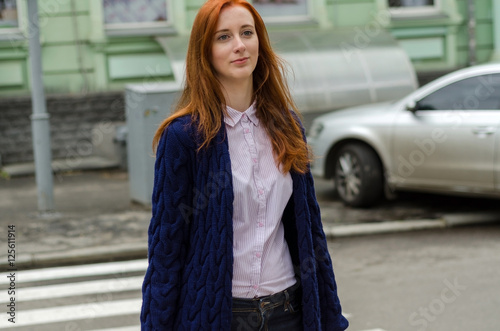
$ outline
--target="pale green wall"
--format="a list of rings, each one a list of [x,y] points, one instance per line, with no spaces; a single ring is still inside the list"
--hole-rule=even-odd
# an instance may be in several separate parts
[[[27,43],[22,35],[14,34],[10,35],[0,35],[0,96],[2,93],[11,95],[18,94],[25,94],[29,89],[28,83],[29,81],[27,61],[28,53],[26,45]],[[24,3],[20,3],[18,8],[19,16],[25,16],[26,10]]]
[[[493,19],[494,23],[493,27],[494,33],[494,50],[492,53],[491,60],[494,61],[500,62],[500,18],[500,5],[500,0],[493,0],[492,17],[496,19]]]
[[[490,60],[494,46],[493,43],[493,35],[494,31],[493,26],[493,14],[492,1],[483,1],[475,1],[475,11],[476,27],[475,31],[476,45],[476,54],[477,62],[480,63],[485,62]],[[469,34],[466,23],[460,27],[458,34],[458,45],[457,50],[459,62],[460,65],[467,65],[469,48],[468,43]],[[456,0],[461,14],[467,21],[467,0]]]
[[[155,82],[174,79],[169,60],[160,44],[151,35],[109,36],[104,30],[101,0],[38,0],[40,13],[43,74],[47,93],[84,93],[88,91],[122,90],[127,83]],[[467,0],[441,0],[446,16],[411,19],[391,19],[388,11],[387,0],[311,0],[313,21],[306,24],[268,24],[269,30],[298,29],[353,29],[366,37],[380,29],[387,29],[399,42],[402,48],[406,50],[418,72],[451,70],[468,64]],[[29,94],[28,46],[27,39],[14,41],[0,36],[0,95]],[[500,31],[494,32],[494,10],[499,11],[491,2],[500,0],[476,0],[476,18],[477,62],[486,62],[494,56],[495,39],[499,39]],[[174,19],[172,28],[161,35],[188,34],[196,13],[204,0],[174,0],[170,8]],[[26,0],[19,0],[19,10],[21,17],[26,17]]]
[[[0,48],[0,91],[5,91],[5,93],[11,93],[28,90],[27,81],[28,83],[27,66],[27,54],[23,51],[19,51],[11,48],[11,47],[2,45]]]
[[[328,16],[334,27],[348,27],[365,25],[373,19],[373,14],[377,12],[376,3],[374,0],[326,0],[326,9]]]
[[[41,24],[42,62],[44,81],[47,93],[68,92],[76,92],[93,90],[94,74],[94,68],[92,58],[92,51],[89,47],[88,42],[90,31],[89,6],[88,1],[67,2],[52,1],[39,1],[39,17]]]

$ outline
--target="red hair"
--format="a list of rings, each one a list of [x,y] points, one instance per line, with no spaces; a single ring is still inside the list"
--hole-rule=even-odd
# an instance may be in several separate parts
[[[214,68],[211,63],[211,53],[213,40],[216,27],[221,10],[226,7],[236,5],[246,8],[253,15],[256,33],[259,41],[259,58],[253,74],[254,99],[256,103],[257,115],[266,129],[271,141],[277,164],[281,164],[283,173],[293,170],[300,173],[306,173],[309,160],[309,156],[307,146],[303,139],[301,130],[291,111],[298,113],[284,76],[286,67],[282,59],[277,56],[272,48],[265,25],[261,17],[251,4],[244,0],[208,0],[200,9],[195,19],[192,29],[186,59],[186,82],[179,101],[173,114],[163,121],[156,132],[152,143],[155,149],[164,131],[173,120],[185,115],[190,115],[193,122],[198,124],[198,132],[202,134],[203,140],[200,149],[207,146],[216,135],[221,128],[226,103]]]

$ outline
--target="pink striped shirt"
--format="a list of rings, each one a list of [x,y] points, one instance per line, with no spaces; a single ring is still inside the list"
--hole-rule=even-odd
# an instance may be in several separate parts
[[[233,248],[234,258],[232,288],[232,297],[245,298],[268,295],[281,291],[293,285],[295,281],[293,266],[287,243],[284,237],[284,229],[281,219],[285,207],[292,193],[292,180],[289,173],[283,175],[277,167],[274,158],[271,142],[264,127],[260,125],[256,113],[255,103],[244,112],[240,112],[227,106],[228,116],[223,117],[226,125],[231,163],[234,195],[233,210]]]

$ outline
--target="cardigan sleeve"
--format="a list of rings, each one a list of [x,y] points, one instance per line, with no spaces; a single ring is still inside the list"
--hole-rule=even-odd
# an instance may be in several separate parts
[[[323,331],[342,331],[346,329],[349,324],[346,318],[342,315],[342,311],[340,301],[338,297],[337,286],[334,274],[332,262],[328,249],[326,237],[323,229],[319,207],[316,198],[313,179],[310,171],[306,173],[307,198],[312,222],[311,226],[313,243],[317,268],[318,288],[320,294],[321,319],[321,323]]]
[[[316,264],[317,268],[318,286],[318,291],[320,295],[321,326],[323,331],[341,331],[346,330],[349,324],[346,318],[342,315],[342,311],[340,301],[338,297],[337,288],[331,258],[328,249],[326,237],[322,226],[320,209],[318,204],[314,187],[314,182],[312,174],[308,165],[308,170],[305,174],[306,199],[310,215],[312,236]],[[302,124],[299,117],[292,110],[292,115],[300,126],[304,141],[307,143],[304,126]]]
[[[152,215],[148,232],[148,266],[142,288],[143,298],[142,309],[140,318],[142,330],[173,330],[175,321],[178,311],[178,304],[181,285],[181,273],[186,257],[186,247],[192,202],[193,182],[192,173],[195,147],[189,145],[190,139],[184,125],[178,121],[173,121],[163,134],[158,145],[155,166],[155,174],[152,201]]]

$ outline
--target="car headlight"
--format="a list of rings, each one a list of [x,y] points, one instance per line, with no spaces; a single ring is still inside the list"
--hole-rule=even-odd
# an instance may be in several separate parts
[[[323,124],[319,122],[313,122],[313,123],[310,130],[309,138],[314,139],[319,136],[322,131],[324,128]]]

